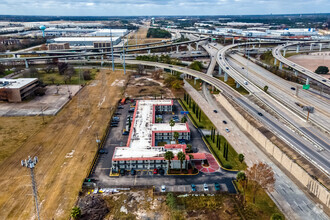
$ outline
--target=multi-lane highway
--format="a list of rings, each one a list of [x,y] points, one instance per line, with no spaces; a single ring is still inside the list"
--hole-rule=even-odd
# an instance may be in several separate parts
[[[279,61],[304,75],[318,82],[319,84],[324,85],[330,87],[330,81],[318,74],[316,74],[313,72],[309,70],[304,67],[297,64],[285,58],[281,53],[281,51],[288,47],[291,47],[297,45],[297,46],[302,43],[306,44],[307,42],[294,42],[296,43],[283,44],[276,47],[272,50],[272,55]],[[308,43],[329,43],[329,41],[321,41],[323,42],[317,41],[312,41]]]

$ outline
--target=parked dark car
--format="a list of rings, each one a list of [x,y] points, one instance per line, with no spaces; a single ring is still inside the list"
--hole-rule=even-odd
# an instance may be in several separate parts
[[[291,90],[296,90],[296,88],[292,87],[291,86]]]
[[[225,120],[221,121],[225,124],[227,124],[227,122]]]
[[[260,116],[262,116],[264,115],[260,112],[258,112],[259,117]]]
[[[220,191],[220,184],[219,183],[214,183],[216,192],[217,191]]]
[[[99,152],[101,154],[107,154],[108,152],[108,150],[106,149],[100,149]]]
[[[214,113],[218,113],[218,111],[217,110],[213,110]]]
[[[162,175],[166,174],[165,173],[164,169],[160,168],[159,170],[159,174]]]
[[[121,106],[118,106],[117,109],[123,109],[125,107]]]

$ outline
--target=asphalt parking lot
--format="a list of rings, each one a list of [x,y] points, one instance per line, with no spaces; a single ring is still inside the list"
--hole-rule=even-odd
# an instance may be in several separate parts
[[[126,105],[122,105],[123,109],[118,109],[117,111],[121,115],[117,115],[120,119],[117,127],[110,127],[109,134],[104,147],[108,152],[107,154],[100,154],[96,167],[91,177],[96,180],[97,187],[108,187],[151,186],[155,186],[155,191],[160,191],[162,185],[166,185],[166,191],[179,192],[191,192],[191,185],[192,183],[196,185],[196,191],[199,192],[203,191],[203,184],[207,182],[210,192],[215,192],[214,183],[217,182],[220,184],[220,191],[227,191],[235,194],[236,191],[232,183],[232,179],[236,177],[236,173],[223,170],[218,171],[214,173],[200,173],[197,175],[167,175],[153,174],[153,170],[137,170],[135,175],[130,175],[130,172],[126,172],[125,176],[113,177],[109,177],[112,157],[115,147],[123,146],[127,145],[128,135],[122,135],[123,130],[126,126],[126,119],[128,115],[133,115],[133,113],[128,113],[131,104],[129,101]],[[203,141],[199,132],[193,125],[188,117],[188,122],[191,133],[191,140],[186,143],[188,144],[192,144],[194,152],[205,152],[209,153],[209,150]],[[180,119],[184,116],[179,113],[183,110],[177,101],[174,101],[174,115],[178,115]],[[164,122],[168,122],[173,115],[164,115]]]

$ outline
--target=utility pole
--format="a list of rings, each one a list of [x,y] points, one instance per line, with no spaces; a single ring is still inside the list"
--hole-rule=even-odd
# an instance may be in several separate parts
[[[114,58],[113,51],[114,53],[113,48],[112,33],[110,28],[110,32],[111,44],[111,49],[112,63],[112,71],[116,70],[115,69],[114,62]]]
[[[123,61],[124,75],[126,75],[125,59],[125,39],[123,36]]]
[[[21,165],[30,169],[30,173],[32,182],[32,187],[35,200],[35,203],[37,215],[38,220],[40,220],[39,210],[38,205],[37,192],[37,188],[34,176],[34,168],[35,166],[38,162],[38,158],[36,156],[32,159],[29,155],[27,161],[26,159],[21,161]]]

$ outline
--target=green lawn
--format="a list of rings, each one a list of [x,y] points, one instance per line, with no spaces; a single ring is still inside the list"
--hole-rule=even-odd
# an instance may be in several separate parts
[[[261,189],[258,190],[256,194],[256,199],[254,204],[253,201],[253,193],[252,189],[251,184],[248,184],[246,191],[246,206],[244,210],[243,211],[244,215],[249,219],[254,219],[259,220],[270,219],[270,218],[274,213],[278,213],[282,215],[283,219],[285,219],[283,215],[276,205],[268,195],[265,190]],[[244,192],[242,187],[239,183],[235,182],[238,189],[240,193]]]
[[[236,84],[234,79],[230,77],[229,76],[227,82],[225,82],[228,85],[240,93],[240,94],[245,95],[249,94],[250,93],[241,86],[238,88],[236,88]],[[224,82],[224,78],[223,76],[219,77],[216,77],[219,79]]]
[[[238,170],[244,170],[248,167],[247,166],[243,160],[243,163],[241,163],[238,159],[238,154],[228,142],[228,162],[223,156],[224,145],[226,141],[226,139],[222,136],[220,136],[221,143],[220,144],[220,151],[216,146],[216,141],[215,139],[215,143],[213,143],[210,136],[206,136],[205,138],[209,144],[213,152],[212,152],[215,157],[217,157],[218,161],[222,164],[222,166],[229,169]]]
[[[194,83],[194,79],[186,79],[186,80],[192,87],[198,91],[201,91],[202,89],[202,80],[199,80],[201,79],[196,80],[196,84]]]
[[[212,127],[214,127],[212,123],[209,119],[204,113],[202,110],[201,116],[201,120],[200,123],[196,116],[193,112],[192,108],[189,108],[189,105],[183,100],[182,99],[182,103],[185,109],[185,110],[189,111],[190,115],[190,117],[192,117],[195,122],[197,127],[206,129],[211,130]]]

